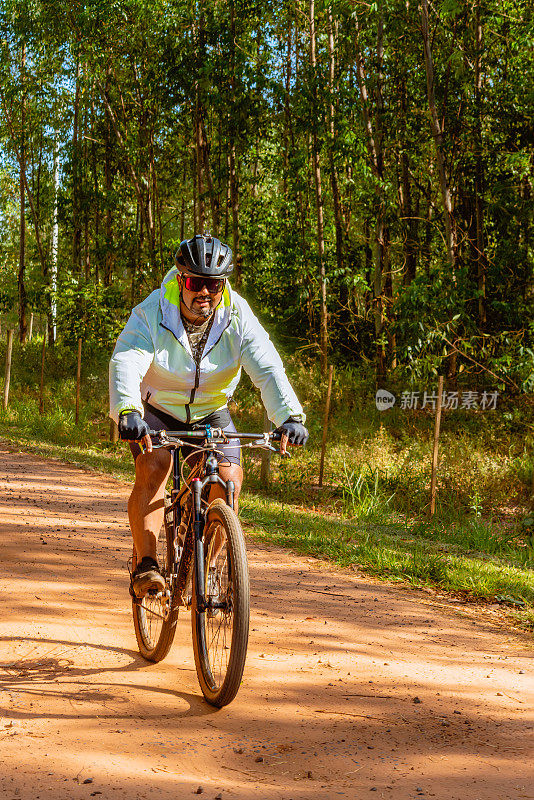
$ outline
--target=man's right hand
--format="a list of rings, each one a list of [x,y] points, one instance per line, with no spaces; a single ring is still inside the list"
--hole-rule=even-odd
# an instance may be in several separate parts
[[[118,425],[119,437],[124,440],[135,441],[139,441],[147,437],[150,429],[148,425],[143,419],[141,415],[138,411],[127,411],[120,414]]]

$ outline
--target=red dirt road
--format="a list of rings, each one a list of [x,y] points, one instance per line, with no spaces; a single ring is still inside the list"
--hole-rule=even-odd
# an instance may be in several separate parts
[[[362,798],[464,800],[515,800],[534,797],[532,754],[534,741],[532,639],[509,631],[490,613],[332,569],[322,563],[249,542],[253,607],[250,646],[244,681],[236,700],[226,709],[215,711],[202,700],[194,669],[188,613],[182,614],[174,647],[161,665],[148,664],[138,655],[131,619],[126,563],[131,550],[125,510],[129,488],[113,480],[54,462],[41,460],[0,447],[0,540],[2,546],[0,640],[0,797],[21,800],[184,798],[200,792],[205,798],[283,800]]]

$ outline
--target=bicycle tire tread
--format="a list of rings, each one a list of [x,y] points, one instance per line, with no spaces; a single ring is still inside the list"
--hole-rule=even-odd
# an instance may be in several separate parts
[[[168,618],[163,622],[157,641],[152,648],[147,642],[147,634],[143,631],[144,623],[142,619],[143,611],[139,603],[132,599],[132,609],[135,634],[140,654],[147,660],[153,662],[158,662],[164,659],[172,646],[175,634],[179,611],[179,603],[173,595],[170,599],[170,610]],[[174,547],[172,527],[165,520],[164,526],[165,532],[166,562],[168,565],[172,561]],[[133,564],[135,565],[136,556],[134,547]],[[168,497],[164,502],[168,503]]]
[[[194,598],[192,618],[193,647],[198,679],[203,693],[208,702],[217,707],[222,707],[233,700],[241,683],[245,663],[248,640],[250,604],[248,566],[243,532],[237,514],[221,499],[217,499],[211,504],[207,514],[207,523],[210,513],[219,516],[226,530],[231,553],[232,567],[234,571],[234,590],[237,596],[234,600],[235,611],[234,612],[230,655],[225,676],[221,686],[214,690],[209,685],[205,676],[205,669],[198,640],[199,632],[196,626],[204,624],[196,611]]]

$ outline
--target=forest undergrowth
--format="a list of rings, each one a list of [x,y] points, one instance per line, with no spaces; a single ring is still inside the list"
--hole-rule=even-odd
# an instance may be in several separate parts
[[[336,368],[323,485],[318,486],[325,385],[317,367],[295,355],[287,360],[290,377],[307,411],[310,440],[306,450],[293,451],[290,460],[272,456],[268,486],[261,483],[261,453],[244,449],[245,488],[240,513],[246,530],[252,536],[385,579],[434,588],[468,599],[504,605],[521,625],[534,629],[534,559],[532,495],[534,459],[534,410],[531,396],[500,394],[496,410],[445,410],[442,421],[436,514],[429,517],[431,459],[434,416],[432,410],[406,410],[397,405],[384,413],[376,409],[374,379],[362,371]],[[79,425],[75,424],[75,355],[61,344],[46,352],[44,413],[39,414],[40,355],[41,341],[14,348],[9,409],[0,411],[1,438],[18,447],[48,457],[54,457],[130,480],[134,469],[125,443],[111,441],[107,404],[107,354],[86,354],[83,365]],[[245,376],[234,399],[232,411],[238,429],[263,430],[263,411],[259,395]],[[389,385],[396,397],[409,387]]]

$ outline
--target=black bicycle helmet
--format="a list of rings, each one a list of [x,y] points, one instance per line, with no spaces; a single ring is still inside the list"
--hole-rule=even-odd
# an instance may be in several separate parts
[[[218,239],[209,234],[205,233],[201,235],[196,235],[191,239],[182,241],[180,247],[175,256],[176,263],[180,271],[186,271],[193,274],[219,278],[227,277],[233,270],[233,258],[231,249]]]

